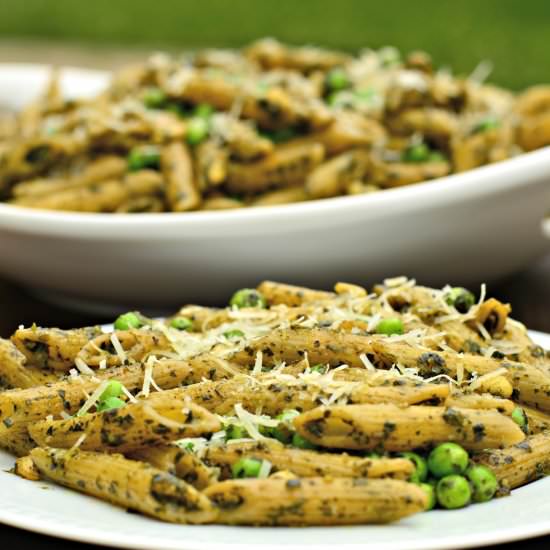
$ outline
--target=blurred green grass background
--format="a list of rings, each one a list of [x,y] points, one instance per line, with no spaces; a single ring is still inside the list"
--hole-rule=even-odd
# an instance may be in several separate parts
[[[517,89],[537,82],[550,81],[550,0],[377,0],[95,0],[88,2],[73,0],[1,0],[0,5],[0,38],[4,41],[12,39],[63,40],[71,43],[92,44],[99,49],[107,46],[174,49],[207,46],[238,46],[262,36],[272,36],[294,43],[310,43],[353,50],[363,47],[378,47],[391,44],[405,51],[424,49],[432,54],[439,65],[451,66],[458,73],[469,73],[480,60],[488,59],[494,62],[495,68],[490,80]]]

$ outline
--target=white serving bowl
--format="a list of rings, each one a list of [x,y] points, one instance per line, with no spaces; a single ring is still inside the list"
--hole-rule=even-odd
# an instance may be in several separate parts
[[[57,299],[81,307],[172,307],[190,300],[206,304],[222,303],[238,287],[253,285],[266,278],[326,288],[338,280],[369,284],[388,276],[406,274],[426,284],[474,284],[494,280],[520,270],[550,248],[541,231],[541,222],[550,205],[550,148],[545,148],[507,161],[424,183],[362,196],[343,197],[288,205],[228,211],[122,215],[69,213],[33,210],[0,204],[0,274]],[[0,104],[16,108],[39,92],[47,75],[45,67],[0,66]],[[104,73],[67,69],[64,84],[72,95],[95,92],[107,81]]]

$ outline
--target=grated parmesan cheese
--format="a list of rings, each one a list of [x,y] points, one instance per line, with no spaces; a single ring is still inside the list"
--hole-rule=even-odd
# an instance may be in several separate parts
[[[80,373],[86,375],[90,376],[94,376],[95,375],[94,371],[90,368],[82,358],[78,357],[76,357],[74,361],[75,365]]]

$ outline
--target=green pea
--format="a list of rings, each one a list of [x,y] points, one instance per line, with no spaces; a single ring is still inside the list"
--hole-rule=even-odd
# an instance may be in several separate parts
[[[501,124],[499,120],[495,117],[489,116],[482,120],[477,123],[472,129],[472,133],[479,133],[499,128]]]
[[[227,331],[223,333],[223,335],[226,339],[231,340],[237,339],[244,338],[245,335],[243,331],[236,329],[235,329]]]
[[[146,107],[153,109],[162,109],[166,105],[167,101],[167,97],[164,91],[156,87],[146,88],[142,97],[142,100]]]
[[[334,68],[327,73],[326,78],[326,84],[327,88],[333,91],[341,90],[349,87],[351,83],[347,73],[344,69],[340,68]]]
[[[440,479],[436,487],[436,494],[438,503],[444,508],[449,509],[454,509],[461,508],[468,505],[471,501],[472,493],[469,482],[465,477],[458,475],[449,475]]]
[[[459,444],[448,442],[439,445],[432,450],[428,457],[428,468],[431,474],[438,478],[441,478],[453,474],[463,474],[468,465],[469,459],[468,453]]]
[[[475,304],[476,300],[474,294],[468,290],[464,288],[460,287],[453,287],[448,294],[446,300],[448,304],[454,306],[456,310],[461,313],[465,313],[469,311],[471,307]]]
[[[109,397],[103,401],[99,401],[96,407],[96,412],[102,412],[106,411],[120,408],[126,405],[125,401],[124,401],[118,397]]]
[[[427,507],[426,505],[426,510],[431,510],[435,507],[436,503],[436,492],[434,486],[428,483],[420,483],[419,486],[426,494],[428,498]]]
[[[426,460],[421,456],[416,453],[412,452],[403,452],[398,455],[411,461],[415,465],[415,470],[411,477],[411,481],[418,483],[422,483],[426,481],[428,476],[428,468]]]
[[[122,383],[116,380],[109,380],[108,384],[105,389],[100,396],[98,400],[100,402],[112,397],[120,397],[124,392]]]
[[[269,429],[269,434],[270,436],[286,444],[291,442],[295,432],[292,421],[301,413],[295,409],[290,409],[283,412],[274,418],[279,421],[278,426]]]
[[[402,161],[410,163],[421,163],[426,162],[429,160],[431,152],[429,147],[424,143],[418,143],[410,146],[405,149],[402,154]]]
[[[261,293],[254,289],[247,288],[243,288],[234,293],[230,301],[230,306],[239,308],[266,308],[267,304],[265,299]]]
[[[193,325],[193,324],[192,320],[186,317],[174,317],[170,322],[170,327],[174,328],[181,331],[185,331],[191,329]]]
[[[236,425],[232,424],[228,424],[225,428],[226,435],[225,436],[226,440],[248,438],[248,432],[241,426]]]
[[[498,481],[495,475],[491,469],[483,465],[472,465],[466,470],[465,474],[470,482],[472,490],[472,500],[475,502],[483,502],[491,500],[497,491],[498,489]]]
[[[127,330],[131,329],[140,328],[143,324],[140,318],[136,312],[128,312],[121,315],[115,320],[114,325],[115,330]]]
[[[198,145],[207,138],[209,131],[209,124],[208,120],[203,117],[194,117],[189,120],[187,128],[186,137],[187,142],[191,145]]]
[[[300,435],[296,433],[294,433],[292,439],[292,443],[291,441],[292,446],[303,449],[310,449],[312,450],[317,448],[316,445],[315,445],[304,438]]]
[[[242,458],[232,465],[232,470],[233,478],[257,478],[259,474],[263,461],[258,459],[245,457],[247,458]]]
[[[316,372],[322,375],[327,373],[325,372],[327,372],[329,368],[328,365],[324,364],[317,364],[309,368],[312,372]]]
[[[158,148],[154,146],[143,146],[134,148],[130,151],[127,158],[128,168],[131,171],[135,171],[147,168],[159,169],[160,165],[160,153]]]
[[[210,119],[210,118],[214,112],[214,110],[213,106],[207,103],[199,103],[195,108],[193,112],[193,116],[202,118],[206,119]]]
[[[515,407],[511,415],[512,420],[521,428],[524,433],[528,434],[529,432],[528,422],[528,418],[524,410],[520,407]]]
[[[403,334],[404,328],[402,321],[398,318],[387,318],[380,321],[377,325],[375,329],[376,333],[389,335],[396,334]]]

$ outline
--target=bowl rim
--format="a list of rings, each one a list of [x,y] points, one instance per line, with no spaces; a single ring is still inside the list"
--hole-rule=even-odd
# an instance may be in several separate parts
[[[497,194],[505,190],[526,187],[534,180],[548,179],[550,184],[550,145],[534,151],[527,152],[506,160],[423,182],[361,195],[341,196],[295,203],[228,210],[124,214],[73,212],[34,209],[0,202],[0,229],[15,230],[26,233],[36,233],[39,227],[41,235],[60,235],[71,228],[77,228],[77,234],[101,238],[112,238],[115,229],[117,238],[134,238],[138,232],[161,230],[166,237],[166,231],[173,228],[193,230],[202,229],[218,230],[222,226],[227,227],[268,225],[283,222],[288,224],[299,221],[323,220],[326,225],[342,223],[342,216],[366,216],[381,219],[407,212],[427,210],[457,202],[462,203]],[[3,69],[33,72],[48,69],[50,65],[11,63],[0,63],[0,78]],[[104,78],[109,73],[93,69],[73,67],[60,67],[70,79],[84,74]]]

